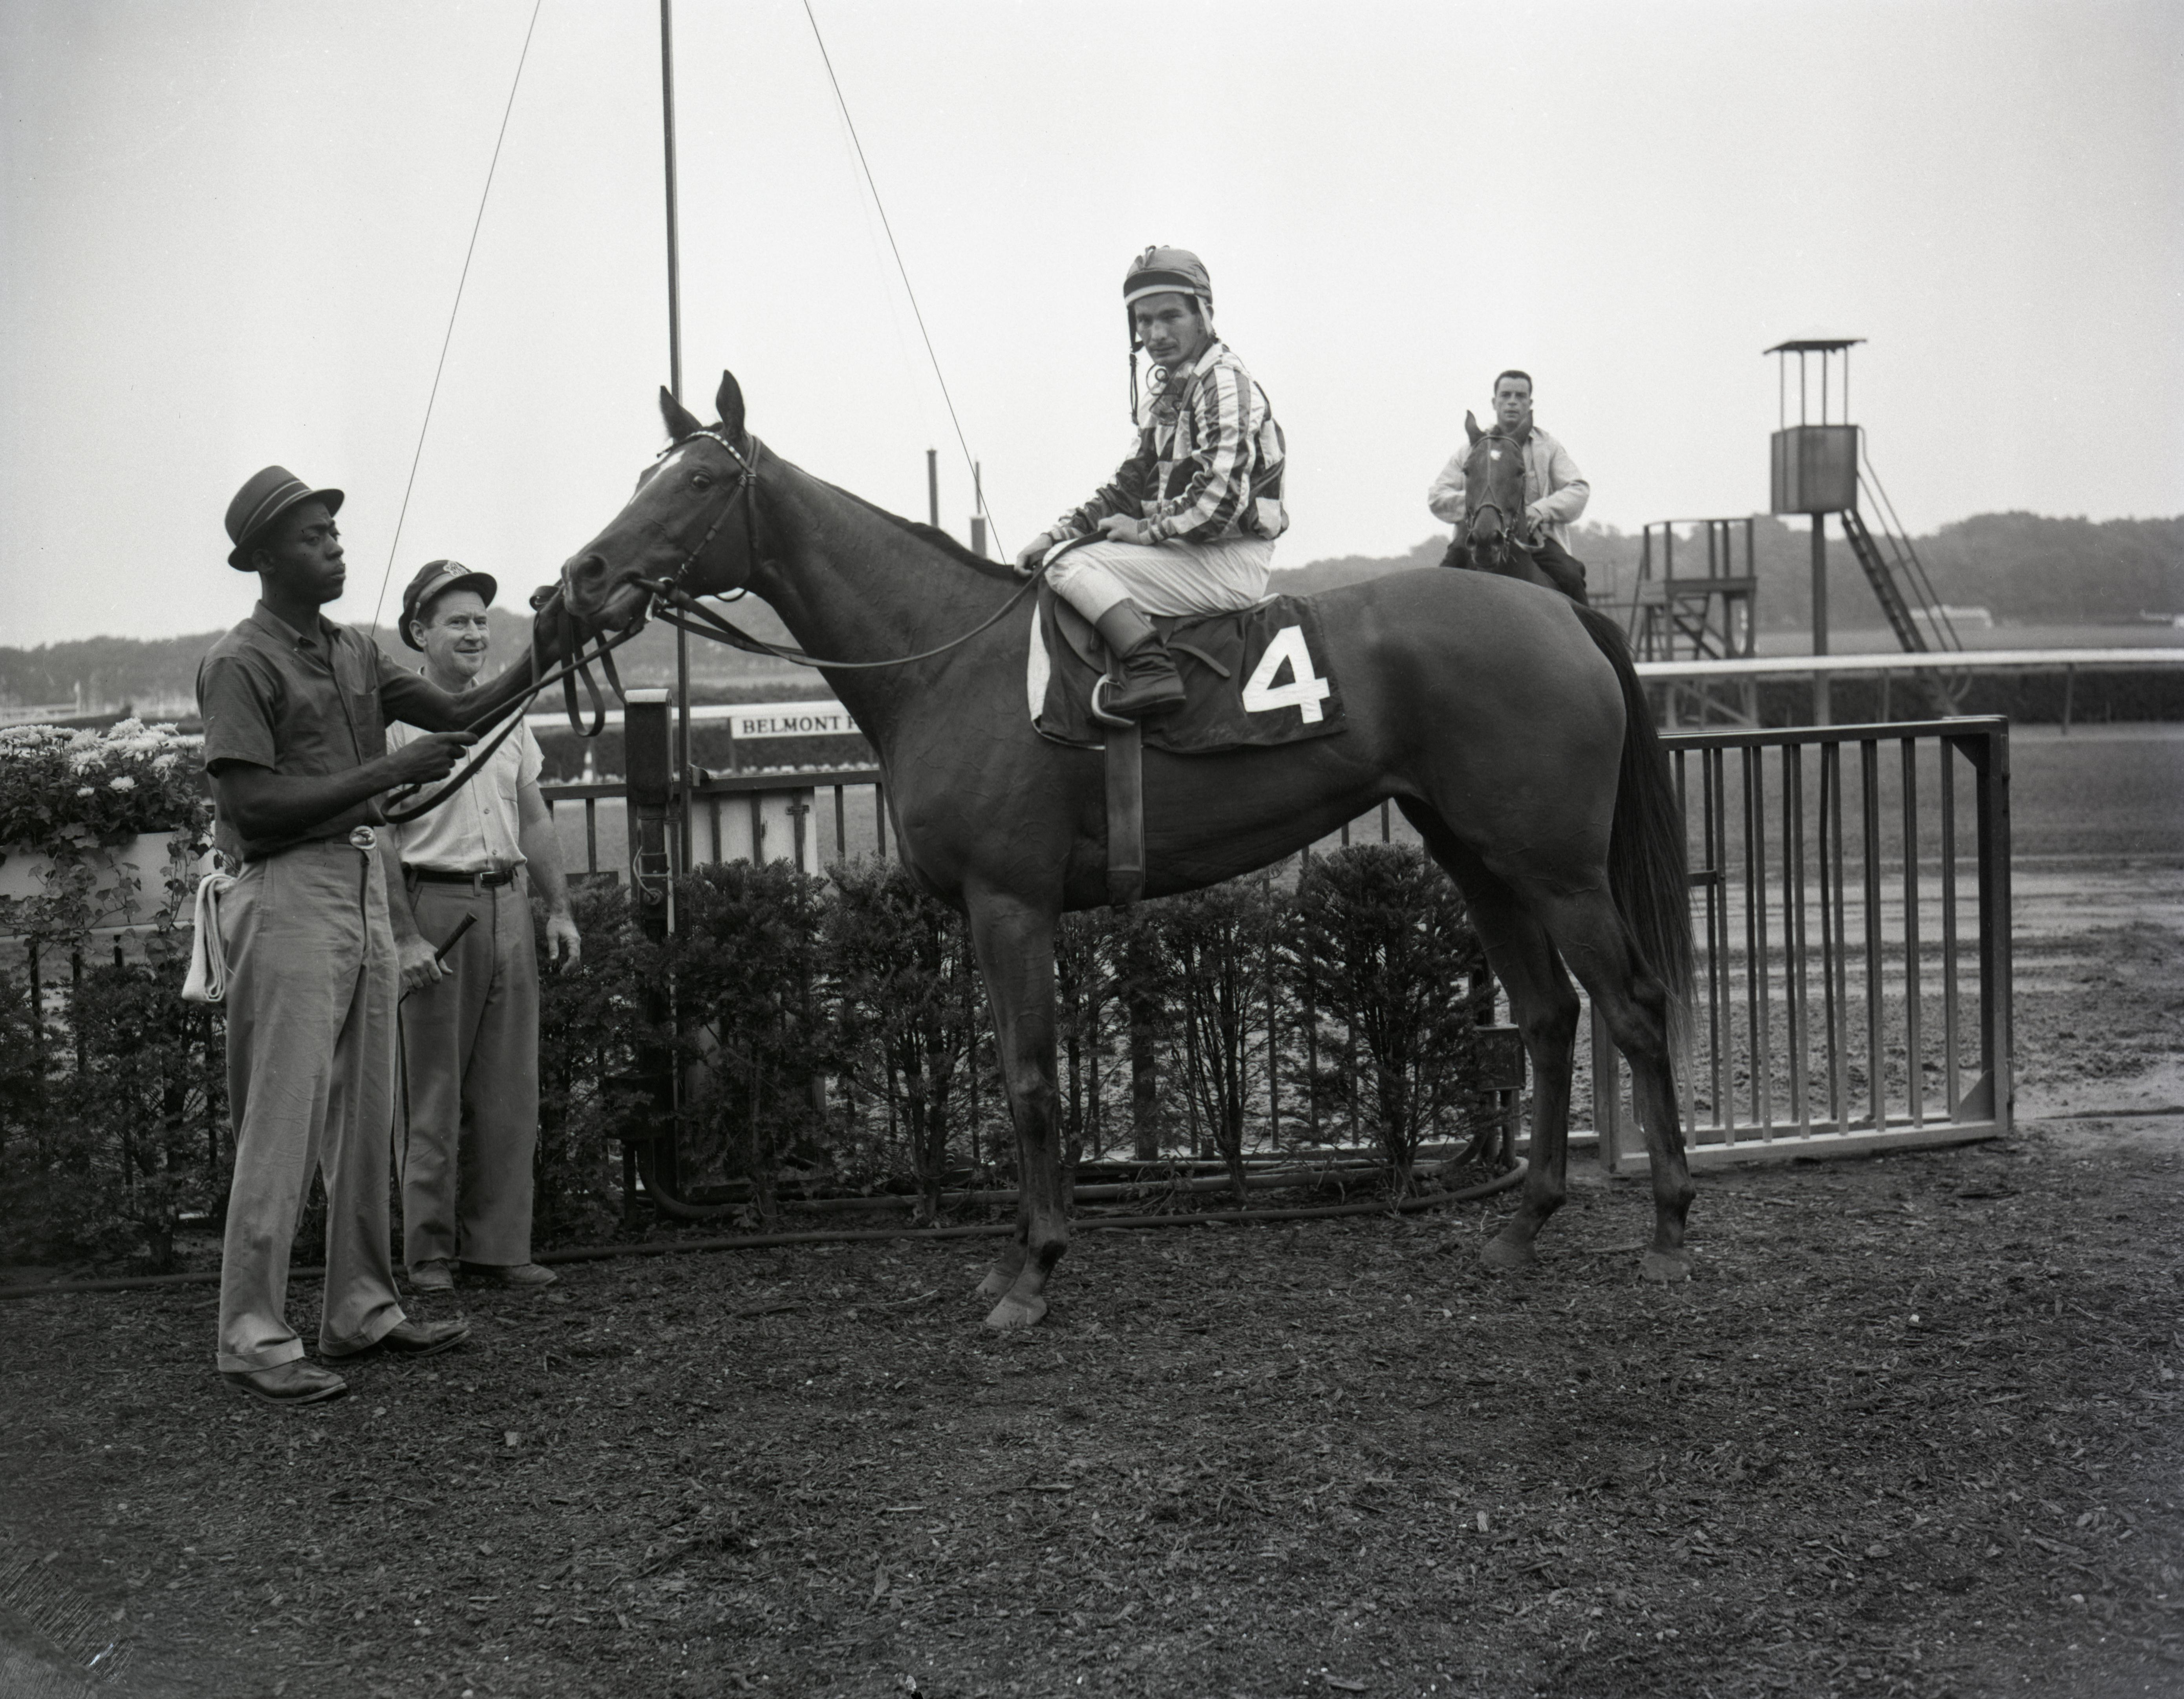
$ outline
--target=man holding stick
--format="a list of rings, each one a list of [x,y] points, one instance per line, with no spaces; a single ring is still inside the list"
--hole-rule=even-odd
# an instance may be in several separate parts
[[[415,1290],[451,1290],[458,1262],[466,1280],[526,1289],[553,1284],[554,1275],[530,1258],[533,1166],[538,1133],[538,970],[529,898],[532,888],[546,900],[549,950],[572,967],[581,955],[551,816],[538,788],[543,757],[529,727],[519,724],[479,774],[423,818],[394,828],[402,873],[388,893],[404,993],[400,1017],[406,1120],[398,1148],[406,1267]],[[495,579],[449,560],[422,567],[404,593],[399,637],[425,656],[424,677],[456,697],[473,688],[487,658]],[[388,733],[389,749],[401,750],[422,735],[397,725]]]

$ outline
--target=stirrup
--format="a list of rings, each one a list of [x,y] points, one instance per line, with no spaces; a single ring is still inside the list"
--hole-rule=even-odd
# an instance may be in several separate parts
[[[1111,674],[1103,671],[1095,679],[1089,694],[1089,706],[1091,717],[1095,723],[1115,729],[1126,729],[1139,723],[1126,716],[1112,715],[1104,706],[1106,688],[1113,681]]]

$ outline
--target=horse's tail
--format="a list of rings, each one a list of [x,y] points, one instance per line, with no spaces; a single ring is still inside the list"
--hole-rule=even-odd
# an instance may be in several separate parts
[[[1613,668],[1623,694],[1626,721],[1612,827],[1609,865],[1611,894],[1645,966],[1663,983],[1670,1000],[1669,1020],[1678,1025],[1690,1004],[1695,957],[1688,888],[1685,827],[1664,753],[1622,630],[1605,615],[1581,604],[1575,610],[1590,636]]]

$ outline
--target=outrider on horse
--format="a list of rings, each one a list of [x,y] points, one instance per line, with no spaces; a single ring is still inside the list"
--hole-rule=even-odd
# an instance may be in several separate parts
[[[1580,1005],[1564,966],[1583,983],[1630,1064],[1652,1163],[1656,1224],[1641,1272],[1663,1281],[1688,1273],[1684,1220],[1692,1196],[1672,1081],[1670,1020],[1692,971],[1683,825],[1649,714],[1617,627],[1560,595],[1487,572],[1398,572],[1313,598],[1326,667],[1342,682],[1344,730],[1284,747],[1185,755],[1145,752],[1146,894],[1159,896],[1212,883],[1286,858],[1387,798],[1395,800],[1463,891],[1536,1070],[1531,1162],[1514,1216],[1484,1252],[1501,1269],[1531,1264],[1535,1236],[1563,1200],[1571,1071]],[[709,426],[661,392],[670,444],[619,515],[563,568],[565,605],[593,631],[623,632],[661,605],[699,626],[710,617],[695,598],[747,588],[776,610],[878,752],[904,859],[922,884],[964,912],[990,1000],[1022,1161],[1017,1239],[983,1283],[997,1329],[1034,1324],[1070,1238],[1057,1142],[1054,940],[1059,914],[1106,901],[1102,757],[1040,738],[1026,711],[1026,671],[1034,605],[1008,570],[783,462],[747,431],[740,388],[724,373]]]

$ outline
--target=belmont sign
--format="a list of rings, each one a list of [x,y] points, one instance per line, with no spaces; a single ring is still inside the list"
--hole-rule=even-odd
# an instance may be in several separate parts
[[[738,743],[769,738],[856,734],[859,729],[848,710],[839,702],[827,700],[734,705],[725,710],[732,736]],[[702,710],[693,709],[694,718]]]
[[[694,724],[727,724],[735,743],[791,738],[855,735],[860,731],[850,712],[838,702],[828,699],[814,701],[694,705],[689,713]],[[566,727],[566,720],[558,711],[526,714],[526,720],[536,731]],[[610,710],[605,716],[606,725],[618,727],[622,717],[619,710]]]

